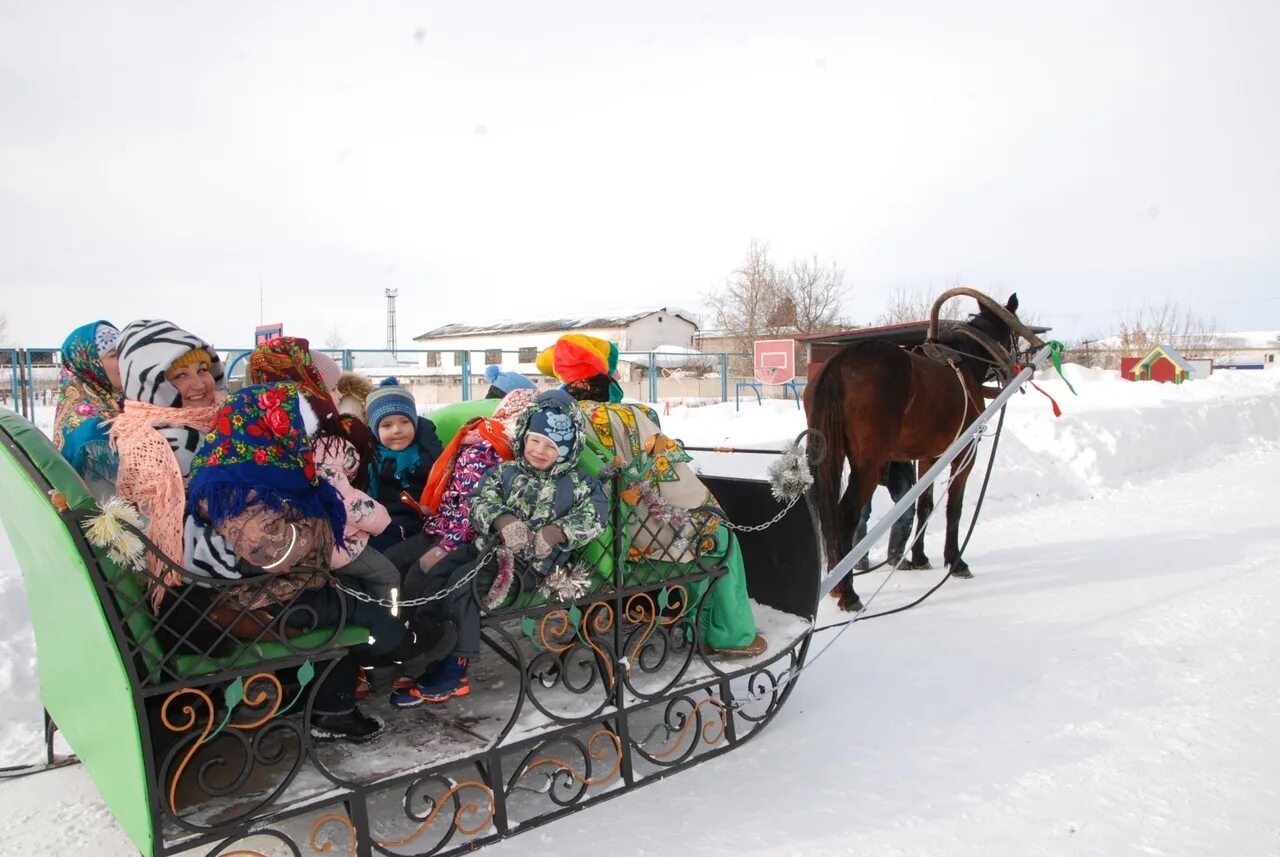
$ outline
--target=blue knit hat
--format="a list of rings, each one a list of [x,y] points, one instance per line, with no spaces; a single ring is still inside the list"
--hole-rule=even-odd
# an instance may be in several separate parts
[[[553,390],[541,393],[527,412],[528,416],[523,421],[523,429],[517,439],[519,450],[523,455],[524,441],[530,435],[539,435],[554,443],[558,450],[557,464],[576,463],[582,439],[581,415],[576,402],[565,391]]]
[[[399,414],[408,418],[415,426],[418,415],[416,401],[409,391],[399,385],[398,379],[393,376],[385,379],[367,396],[365,403],[369,426],[376,433],[381,420],[392,415]]]
[[[489,398],[500,398],[517,389],[526,389],[535,390],[536,386],[533,382],[523,375],[516,372],[503,372],[499,365],[487,365],[485,369],[485,376],[491,385]]]

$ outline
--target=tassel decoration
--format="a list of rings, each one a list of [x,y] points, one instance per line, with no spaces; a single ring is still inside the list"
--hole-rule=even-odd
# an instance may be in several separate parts
[[[138,571],[146,571],[145,547],[139,537],[125,525],[141,530],[144,524],[137,510],[128,502],[117,496],[112,496],[102,504],[100,514],[84,522],[83,528],[90,543],[106,552],[109,559],[123,568]]]
[[[772,496],[780,503],[791,503],[809,490],[813,483],[813,476],[805,456],[798,443],[793,443],[782,455],[768,466],[768,471]]]

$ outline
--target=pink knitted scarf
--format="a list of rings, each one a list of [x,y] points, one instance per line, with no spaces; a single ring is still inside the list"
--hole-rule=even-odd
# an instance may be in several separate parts
[[[118,452],[119,464],[116,483],[117,494],[135,505],[148,520],[147,537],[175,563],[180,566],[184,563],[183,532],[185,488],[179,464],[166,439],[156,429],[162,426],[186,425],[208,433],[213,427],[220,405],[204,407],[166,407],[135,401],[125,401],[122,414],[111,421],[109,432],[111,446]],[[181,586],[181,577],[152,554],[148,559],[152,582],[151,603],[156,610],[166,590],[158,582],[170,586]]]

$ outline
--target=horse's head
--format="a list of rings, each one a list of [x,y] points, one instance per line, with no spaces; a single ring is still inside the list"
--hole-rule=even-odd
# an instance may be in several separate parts
[[[979,311],[960,327],[957,348],[961,351],[988,366],[988,371],[978,373],[989,377],[998,369],[1004,374],[1008,375],[1016,358],[1018,334],[1010,320],[1017,322],[1018,299],[1016,293],[1011,295],[1001,311],[997,303],[994,307],[979,300]],[[965,336],[962,331],[965,326],[976,332],[977,336]]]
[[[1017,334],[1005,318],[990,307],[984,304],[979,304],[979,313],[971,318],[970,323],[999,343],[1011,353],[1015,353]],[[1018,298],[1016,292],[1009,297],[1004,309],[1016,319],[1018,306]]]

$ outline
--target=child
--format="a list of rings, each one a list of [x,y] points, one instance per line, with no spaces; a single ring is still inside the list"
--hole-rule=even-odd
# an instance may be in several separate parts
[[[130,323],[120,333],[116,345],[125,402],[122,413],[112,421],[108,435],[118,458],[116,489],[119,496],[132,503],[147,520],[146,534],[156,546],[176,563],[183,563],[183,513],[186,479],[204,434],[211,430],[224,394],[222,361],[209,343],[165,320],[141,320]],[[165,589],[157,584],[175,585],[181,579],[154,556],[150,556],[153,609],[162,601]]]
[[[488,471],[470,497],[470,520],[480,536],[444,558],[432,568],[433,591],[440,592],[460,583],[489,549],[497,548],[498,562],[481,565],[474,586],[476,591],[488,591],[484,606],[495,609],[508,596],[515,573],[529,586],[569,560],[569,552],[588,543],[603,530],[609,507],[600,483],[577,466],[583,442],[584,421],[575,402],[560,390],[542,393],[519,418],[513,448],[515,458]],[[418,676],[415,686],[393,690],[390,702],[395,707],[410,707],[425,701],[440,702],[470,693],[466,675],[469,663],[479,655],[480,606],[473,594],[473,586],[463,586],[449,599],[447,608],[459,635],[454,650],[440,667]]]
[[[491,385],[484,398],[491,399],[502,399],[508,394],[518,389],[525,389],[536,392],[536,385],[529,379],[523,375],[515,372],[503,372],[499,365],[487,365],[485,369],[485,376]]]
[[[445,555],[474,540],[477,534],[469,519],[469,497],[485,473],[502,462],[512,460],[511,438],[515,435],[516,418],[537,398],[533,388],[518,387],[500,402],[491,419],[477,417],[464,424],[433,467],[420,501],[425,516],[424,533],[438,538],[438,542],[419,561],[419,568],[425,573]]]
[[[53,443],[85,481],[96,499],[103,500],[113,492],[118,461],[109,444],[105,423],[121,413],[120,389],[121,383],[116,348],[119,330],[105,320],[80,326],[68,336],[60,351],[62,364],[57,408],[53,428]]]
[[[425,488],[428,473],[442,450],[435,426],[430,420],[419,416],[413,396],[392,377],[384,380],[366,399],[369,426],[378,440],[377,456],[371,468],[369,494],[386,507],[392,523],[371,542],[376,549],[384,551],[422,533],[423,523],[415,502]],[[408,503],[402,495],[408,493]]]

